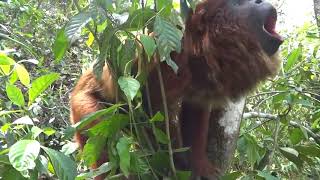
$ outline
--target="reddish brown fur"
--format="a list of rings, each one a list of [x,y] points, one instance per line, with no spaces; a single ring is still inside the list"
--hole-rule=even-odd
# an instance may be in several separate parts
[[[206,153],[208,125],[212,108],[224,106],[227,101],[236,99],[244,95],[256,86],[259,82],[276,73],[279,66],[279,61],[276,56],[270,57],[265,54],[257,40],[250,32],[245,20],[234,18],[223,0],[208,1],[203,2],[198,5],[195,11],[187,20],[183,44],[183,50],[180,54],[174,53],[172,57],[179,67],[179,72],[177,76],[167,65],[161,64],[162,73],[164,81],[169,109],[171,119],[182,111],[180,118],[184,146],[191,146],[191,168],[196,175],[211,177],[216,174],[217,169],[208,160]],[[115,98],[116,87],[111,74],[106,65],[102,76],[102,80],[97,80],[91,70],[87,71],[80,79],[72,93],[71,98],[71,121],[73,124],[79,122],[81,118],[88,114],[96,111],[101,108],[98,102],[103,101],[113,102]],[[158,76],[156,69],[152,69],[149,77],[150,95],[153,108],[161,110],[162,102],[159,89]],[[77,133],[76,138],[82,148],[86,139]]]

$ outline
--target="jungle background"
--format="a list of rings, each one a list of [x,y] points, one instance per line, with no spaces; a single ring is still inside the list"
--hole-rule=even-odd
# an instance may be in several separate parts
[[[141,133],[139,123],[131,123],[145,117],[145,113],[140,109],[141,95],[139,89],[141,81],[138,77],[134,77],[129,73],[130,63],[134,56],[142,54],[143,49],[135,43],[138,35],[143,46],[145,55],[148,59],[157,51],[161,57],[166,57],[170,51],[179,49],[182,32],[175,27],[183,25],[183,14],[180,18],[180,1],[160,0],[155,1],[121,0],[76,0],[72,1],[24,0],[1,0],[0,5],[0,179],[8,180],[29,179],[89,179],[102,173],[108,172],[108,179],[120,179],[134,173],[139,179],[159,179],[163,177],[169,179],[188,179],[191,172],[175,170],[170,162],[170,153],[167,146],[170,140],[159,126],[164,123],[164,115],[157,113],[149,119],[146,126],[152,127],[158,150],[151,149]],[[262,84],[248,96],[236,150],[231,165],[223,179],[320,179],[320,44],[320,0],[306,1],[272,0],[279,11],[279,28],[286,41],[281,47],[282,67],[279,75]],[[129,112],[125,115],[116,113],[123,104],[117,104],[85,118],[83,123],[71,126],[69,120],[69,95],[82,72],[93,64],[97,75],[101,70],[101,61],[107,57],[114,59],[113,68],[117,70],[118,82],[129,106]],[[75,131],[82,128],[96,118],[108,115],[109,121],[89,130],[90,137],[84,149],[81,153],[72,138]],[[111,156],[110,162],[93,171],[88,168],[99,156],[100,150],[106,145]],[[155,31],[162,35],[158,40],[142,34],[152,25]],[[170,67],[177,68],[168,58],[164,60]],[[196,2],[192,2],[189,6],[194,7]]]

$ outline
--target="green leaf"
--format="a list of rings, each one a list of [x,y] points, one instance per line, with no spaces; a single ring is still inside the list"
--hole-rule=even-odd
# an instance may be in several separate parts
[[[7,84],[6,87],[6,91],[7,95],[10,100],[11,101],[15,104],[19,106],[20,106],[20,107],[25,105],[25,102],[24,97],[21,90],[15,86],[10,84]]]
[[[69,46],[69,43],[65,33],[65,29],[60,29],[62,30],[59,30],[55,39],[55,41],[53,47],[53,51],[56,63],[57,62],[58,62],[62,59],[66,52]]]
[[[80,37],[81,29],[92,19],[91,17],[91,13],[85,12],[80,12],[80,13],[72,17],[68,23],[67,24],[65,28],[65,32],[67,37],[68,38],[70,43],[72,43],[77,39]]]
[[[31,129],[32,139],[35,139],[44,131],[36,126],[33,126]]]
[[[107,147],[105,147],[106,143],[106,137],[100,136],[93,136],[88,139],[84,147],[83,151],[82,156],[86,164],[90,166],[97,162],[101,156],[102,151]]]
[[[191,177],[192,172],[190,171],[177,171],[177,178],[180,180],[189,180]]]
[[[93,45],[94,39],[95,39],[93,34],[90,32],[88,36],[88,40],[86,41],[86,45],[89,47],[91,47],[92,43]]]
[[[295,149],[294,149],[286,147],[282,148],[280,148],[280,152],[289,160],[298,166],[299,168],[302,167],[303,162],[300,160],[298,156],[299,156],[298,150],[297,152]]]
[[[162,112],[157,112],[150,120],[150,122],[160,122],[164,121],[164,116],[160,113]]]
[[[181,44],[182,32],[178,29],[172,24],[164,19],[158,16],[157,15],[154,25],[154,30],[156,34],[156,41],[158,49],[160,56],[160,60],[161,62],[166,61],[169,66],[177,73],[178,69],[177,65],[172,60],[170,56],[171,51],[175,51],[179,53],[181,50]]]
[[[114,166],[111,162],[107,162],[107,163],[102,164],[99,168],[91,170],[87,173],[83,173],[77,176],[75,180],[83,180],[92,179],[90,178],[95,177],[108,172],[111,171]]]
[[[53,166],[55,174],[56,174],[59,180],[74,180],[77,174],[77,170],[76,167],[77,167],[76,163],[69,158],[69,157],[58,151],[45,147],[41,146],[41,148],[45,151],[49,158]]]
[[[103,109],[90,114],[81,119],[81,121],[72,126],[77,130],[81,130],[91,123],[92,122],[101,117],[111,115],[115,113],[121,105],[122,104],[116,104],[106,109]]]
[[[21,172],[26,171],[30,169],[34,169],[36,165],[35,162],[39,154],[40,150],[40,144],[38,141],[32,140],[20,140],[10,147],[10,150],[8,155],[9,157],[10,162],[15,169]],[[23,173],[24,177],[29,177],[28,173],[24,174]]]
[[[167,133],[164,133],[161,129],[155,128],[154,129],[154,134],[158,142],[162,143],[163,144],[168,144],[169,142],[169,140],[166,134]]]
[[[172,1],[173,0],[156,0],[157,4],[157,7],[162,16],[166,16],[166,17],[170,15],[173,8]]]
[[[234,172],[225,174],[225,175],[221,177],[221,180],[237,180],[242,174],[242,172],[236,171]]]
[[[107,138],[108,137],[111,135],[116,134],[114,133],[118,132],[127,125],[128,125],[129,121],[129,117],[128,115],[120,114],[115,114],[113,115],[105,118],[100,122],[94,126],[89,129],[90,134],[91,134],[94,136],[103,136]]]
[[[50,86],[53,82],[59,78],[59,74],[57,73],[50,73],[52,74],[44,75],[38,78],[32,82],[31,87],[29,90],[29,101],[28,105],[30,106],[38,96]]]
[[[137,93],[140,87],[140,83],[136,79],[129,77],[125,77],[121,76],[118,80],[118,84],[120,85],[120,89],[124,92],[128,99],[133,100]]]
[[[304,135],[300,128],[296,128],[292,129],[289,129],[289,138],[293,145],[295,145],[299,143],[300,142],[304,139]]]
[[[139,9],[134,11],[131,13],[130,14],[127,20],[122,26],[122,28],[132,31],[136,31],[139,30],[145,26],[149,24],[146,23],[155,15],[155,13],[152,9],[148,8],[142,8],[144,9]]]
[[[78,144],[73,142],[68,142],[68,143],[62,146],[61,152],[65,154],[65,155],[69,155],[76,151],[78,148]]]
[[[265,180],[278,180],[280,179],[276,177],[271,175],[269,172],[261,171],[256,171],[259,173],[257,175],[263,178],[265,178]]]
[[[10,163],[8,155],[0,155],[0,164],[4,164],[11,165],[11,163]]]
[[[51,136],[51,135],[55,134],[56,130],[52,129],[54,128],[49,127],[45,127],[43,130],[43,133],[47,135],[47,136]]]
[[[291,69],[292,66],[296,64],[297,60],[298,60],[302,53],[302,45],[299,45],[299,47],[293,50],[289,55],[287,59],[287,62],[284,69],[285,69],[286,73],[287,72]]]
[[[16,71],[19,78],[19,79],[23,85],[28,86],[29,86],[30,82],[30,77],[28,72],[23,65],[17,64],[16,63],[15,71]]]
[[[130,139],[126,137],[123,137],[119,139],[119,141],[116,146],[120,159],[120,168],[126,177],[130,176],[129,175],[130,163],[130,153],[131,139]]]
[[[1,53],[0,54],[0,65],[14,65],[15,63],[15,61],[11,58],[6,55],[7,54]]]
[[[152,57],[152,56],[154,53],[156,49],[156,45],[155,41],[152,37],[145,35],[141,35],[140,40],[144,48],[146,53],[149,58]]]
[[[306,146],[302,145],[300,146],[293,147],[299,152],[299,153],[304,154],[308,156],[315,157],[319,157],[320,159],[320,148],[314,145],[310,145]]]

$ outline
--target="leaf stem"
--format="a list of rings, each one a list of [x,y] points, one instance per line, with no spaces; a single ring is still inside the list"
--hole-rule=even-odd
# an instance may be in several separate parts
[[[173,154],[172,146],[171,145],[170,128],[169,116],[167,103],[166,96],[165,92],[163,79],[161,70],[160,65],[159,63],[156,67],[157,69],[159,80],[161,93],[163,105],[165,117],[165,121],[166,131],[167,137],[169,141],[168,145],[168,149],[170,161],[170,164],[174,177],[176,177],[176,171],[174,163]]]

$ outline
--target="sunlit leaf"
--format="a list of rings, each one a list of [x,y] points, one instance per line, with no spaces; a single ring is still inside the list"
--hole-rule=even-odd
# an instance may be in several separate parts
[[[30,77],[28,72],[23,65],[17,64],[16,63],[15,69],[19,78],[19,79],[23,85],[28,86],[29,86],[30,82]]]
[[[30,106],[38,96],[50,86],[53,82],[59,78],[59,74],[57,73],[52,73],[50,74],[44,75],[38,78],[32,82],[31,87],[29,90],[29,101],[28,105]]]
[[[298,48],[293,50],[289,55],[287,59],[287,62],[284,68],[286,72],[291,69],[292,66],[295,65],[295,64],[301,55],[302,53],[302,47],[300,44]]]
[[[35,161],[39,154],[40,150],[40,144],[38,141],[32,140],[20,140],[10,147],[10,150],[8,155],[9,157],[10,162],[14,168],[18,170],[19,171],[26,171],[30,169],[32,169],[36,167]],[[25,177],[29,176],[27,173]]]
[[[24,96],[23,95],[21,90],[14,85],[10,84],[7,84],[6,87],[6,92],[9,99],[15,104],[19,106],[24,106],[25,104]]]

